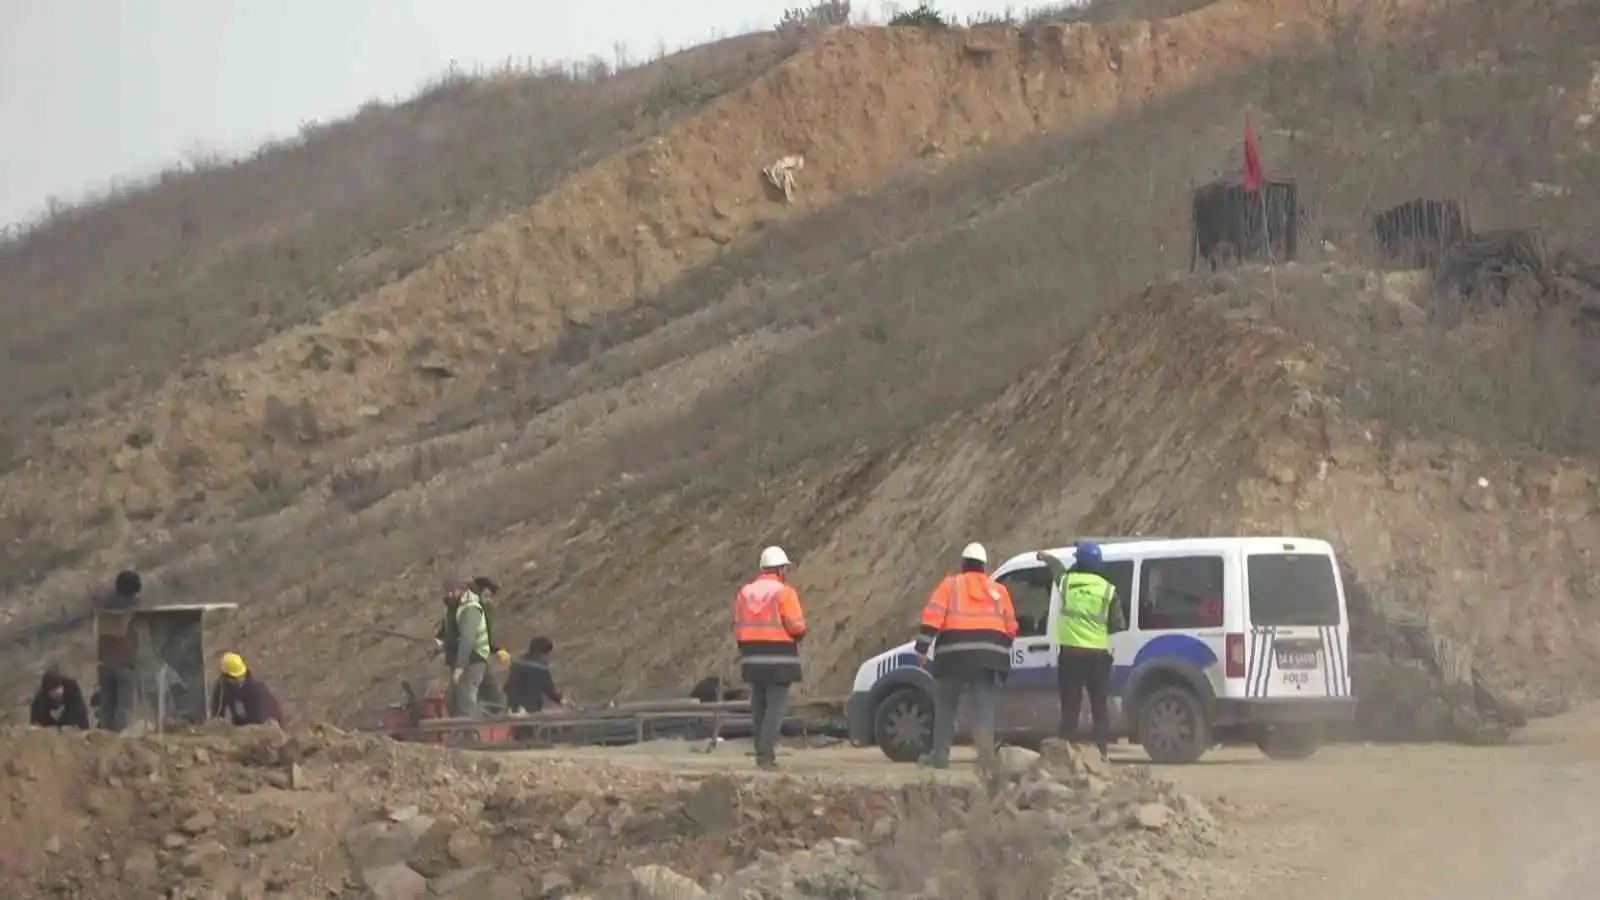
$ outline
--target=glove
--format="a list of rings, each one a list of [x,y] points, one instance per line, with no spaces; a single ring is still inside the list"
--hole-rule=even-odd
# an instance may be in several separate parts
[[[451,670],[451,680],[452,684],[458,683],[462,674],[462,670],[459,667]]]
[[[495,652],[499,661],[503,664],[509,664],[510,660],[510,655],[508,651],[502,648]]]

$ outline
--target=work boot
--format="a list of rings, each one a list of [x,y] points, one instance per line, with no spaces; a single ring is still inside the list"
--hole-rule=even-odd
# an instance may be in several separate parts
[[[971,736],[977,753],[977,769],[981,783],[985,785],[991,797],[997,794],[1005,788],[1006,778],[999,761],[997,743],[991,730],[983,728],[974,728]]]
[[[937,759],[930,754],[922,756],[918,759],[917,764],[919,767],[940,770],[948,770],[950,761]]]
[[[980,766],[994,768],[998,765],[997,746],[992,730],[983,728],[974,728],[972,734],[972,740],[977,753],[978,762]]]
[[[758,757],[756,760],[756,766],[759,770],[770,771],[774,771],[778,769],[778,764],[775,758],[765,757]]]

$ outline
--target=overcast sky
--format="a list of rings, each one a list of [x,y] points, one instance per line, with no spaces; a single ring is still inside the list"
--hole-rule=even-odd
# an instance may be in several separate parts
[[[506,59],[577,60],[598,54],[610,60],[619,41],[636,57],[649,55],[660,43],[672,49],[770,26],[787,6],[802,5],[806,0],[4,0],[0,61],[0,225],[30,218],[53,196],[70,202],[121,177],[148,175],[196,150],[232,155],[297,131],[302,122],[341,118],[368,100],[406,97],[453,62],[467,68],[501,65]],[[935,5],[955,17],[1006,8],[1004,0],[943,0]],[[881,18],[882,2],[866,0],[855,6]]]

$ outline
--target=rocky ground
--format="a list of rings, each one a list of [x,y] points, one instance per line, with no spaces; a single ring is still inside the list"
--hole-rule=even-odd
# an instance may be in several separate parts
[[[418,747],[325,729],[292,735],[269,728],[133,738],[13,729],[1,733],[0,866],[15,898],[68,897],[90,900],[345,897],[597,898],[960,897],[1159,897],[1194,888],[1201,877],[1192,863],[1225,832],[1211,809],[1138,768],[1089,765],[1067,745],[1003,749],[999,768],[976,782],[956,777],[894,788],[794,777],[760,779],[651,772],[594,761],[503,758]]]

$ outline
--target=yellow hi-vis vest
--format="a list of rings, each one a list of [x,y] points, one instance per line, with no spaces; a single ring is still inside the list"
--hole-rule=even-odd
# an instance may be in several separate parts
[[[464,592],[462,600],[456,611],[456,621],[459,630],[461,613],[468,608],[477,608],[482,614],[482,625],[476,636],[473,650],[474,656],[484,661],[489,660],[491,653],[491,644],[488,625],[487,613],[483,608],[479,598],[474,592]],[[461,668],[474,660],[457,660],[456,665]]]
[[[1072,570],[1061,579],[1060,590],[1062,601],[1054,640],[1060,646],[1102,650],[1109,650],[1109,616],[1111,603],[1115,602],[1115,588],[1109,581],[1097,574]]]

